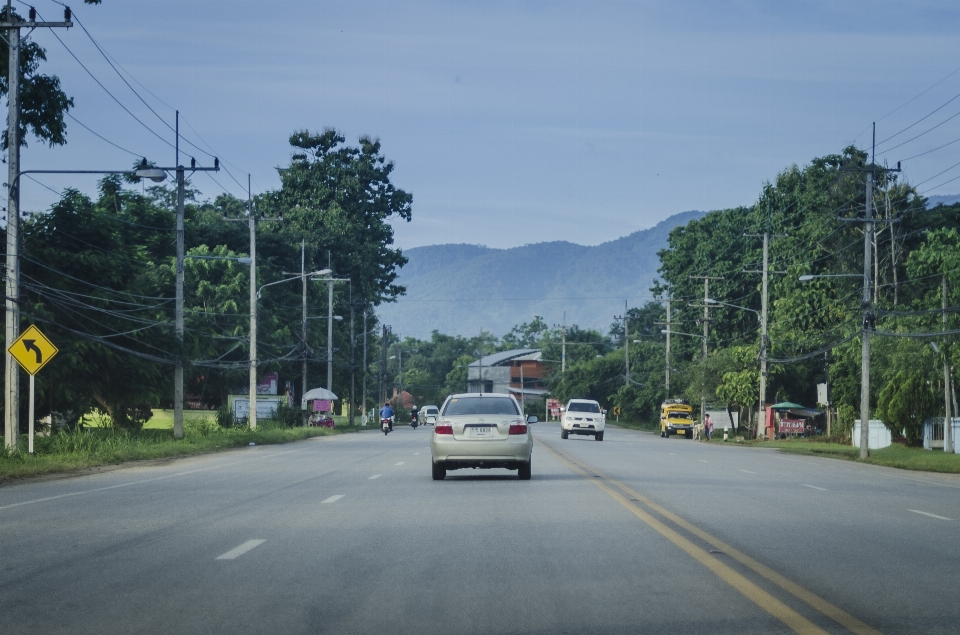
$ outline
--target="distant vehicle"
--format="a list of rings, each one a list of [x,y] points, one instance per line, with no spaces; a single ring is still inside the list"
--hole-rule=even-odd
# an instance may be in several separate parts
[[[570,399],[563,411],[561,418],[561,439],[567,439],[569,434],[593,436],[598,441],[603,441],[605,422],[605,412],[597,401],[582,399]]]
[[[672,434],[678,434],[683,433],[688,440],[693,438],[695,424],[692,407],[681,400],[674,399],[663,402],[661,406],[660,419],[661,437],[668,438]]]
[[[447,471],[465,468],[504,468],[517,471],[520,480],[531,479],[533,438],[529,425],[538,421],[534,415],[525,420],[513,395],[492,393],[465,393],[448,396],[442,407],[431,437],[432,476],[434,480],[444,480]]]
[[[435,405],[427,405],[419,409],[418,416],[421,425],[428,425],[427,417],[431,416],[439,418],[439,408]]]

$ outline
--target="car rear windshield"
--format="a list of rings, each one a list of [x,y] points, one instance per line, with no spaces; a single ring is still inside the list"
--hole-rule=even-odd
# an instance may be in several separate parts
[[[595,403],[583,403],[573,402],[569,404],[568,411],[571,412],[576,412],[599,413],[601,412],[599,405]]]
[[[446,404],[443,412],[444,416],[471,415],[519,415],[518,410],[513,400],[505,397],[462,397],[453,398]]]

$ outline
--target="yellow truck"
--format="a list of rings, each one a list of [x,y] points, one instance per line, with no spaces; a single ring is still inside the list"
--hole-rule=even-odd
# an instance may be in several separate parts
[[[660,417],[661,437],[668,439],[670,435],[683,433],[689,439],[693,439],[694,428],[695,422],[692,407],[681,400],[677,399],[664,401],[661,406]]]

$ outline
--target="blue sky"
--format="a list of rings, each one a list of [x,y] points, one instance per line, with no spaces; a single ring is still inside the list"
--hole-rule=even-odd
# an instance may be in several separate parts
[[[75,2],[74,13],[105,51],[141,85],[127,79],[170,126],[179,107],[187,140],[217,153],[234,175],[198,176],[194,182],[208,198],[226,190],[240,196],[249,171],[256,192],[279,186],[275,168],[289,162],[288,136],[295,130],[336,127],[352,142],[364,134],[380,138],[384,154],[395,163],[394,184],[414,194],[413,222],[396,224],[396,243],[404,248],[441,243],[472,243],[501,248],[555,239],[594,245],[648,227],[677,212],[752,204],[764,182],[789,165],[840,150],[852,142],[868,146],[870,122],[878,121],[878,141],[904,129],[960,93],[960,43],[960,9],[950,2],[894,1],[692,2],[376,1],[106,0],[98,7]],[[58,75],[77,105],[71,112],[80,122],[131,152],[169,166],[174,150],[122,110],[46,29],[31,36],[48,50],[45,72]],[[134,156],[108,145],[68,119],[69,145],[49,150],[34,139],[22,155],[23,169],[107,169],[130,166]],[[56,33],[110,93],[168,143],[174,135],[122,82],[80,27]],[[905,178],[916,183],[948,170],[919,187],[930,195],[960,192],[960,179],[929,190],[960,174],[959,143],[905,162]],[[895,163],[960,137],[960,116],[879,157]],[[889,148],[960,112],[960,98],[879,148]],[[25,182],[22,196],[25,209],[45,209],[57,196],[36,182]],[[66,185],[92,191],[93,179],[48,176],[36,179],[57,191]],[[48,0],[35,5],[45,19],[57,19],[63,9]],[[183,143],[203,163],[210,159]]]

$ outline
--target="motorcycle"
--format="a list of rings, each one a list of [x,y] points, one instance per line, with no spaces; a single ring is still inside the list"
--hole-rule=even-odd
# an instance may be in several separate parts
[[[391,430],[391,422],[390,418],[381,418],[381,426],[384,433],[386,436]]]
[[[418,416],[416,412],[412,412],[414,413],[411,413],[411,424],[410,424],[412,429],[416,429],[419,423]]]

